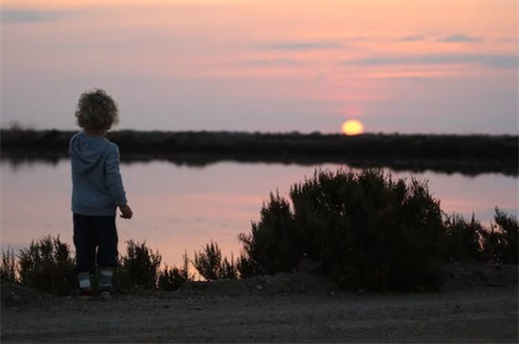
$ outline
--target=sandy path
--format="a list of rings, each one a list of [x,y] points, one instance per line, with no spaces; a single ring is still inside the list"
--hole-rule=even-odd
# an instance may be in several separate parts
[[[379,294],[333,293],[318,291],[299,293],[236,293],[232,294],[199,292],[156,293],[145,295],[118,295],[107,302],[71,298],[51,299],[35,304],[2,305],[1,321],[2,343],[13,342],[89,342],[93,343],[110,342],[170,342],[447,342],[518,342],[518,294],[517,285],[498,287],[478,287],[432,294]]]

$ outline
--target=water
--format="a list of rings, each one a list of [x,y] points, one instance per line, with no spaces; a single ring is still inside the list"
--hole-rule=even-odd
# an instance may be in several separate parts
[[[278,164],[221,162],[202,168],[180,166],[164,161],[122,164],[121,169],[130,204],[134,211],[134,218],[130,220],[117,219],[121,251],[125,247],[124,242],[131,239],[138,242],[146,241],[147,245],[161,254],[165,263],[179,265],[184,251],[192,258],[194,251],[198,251],[211,240],[217,241],[225,256],[238,255],[242,246],[237,239],[239,233],[250,233],[251,221],[258,221],[262,203],[269,198],[269,193],[278,191],[280,195],[287,196],[291,185],[313,175],[315,168],[336,169],[341,165],[331,164],[308,166]],[[69,160],[62,160],[55,164],[40,162],[14,165],[6,161],[0,162],[1,180],[1,249],[6,250],[9,246],[15,250],[28,246],[32,240],[48,235],[59,236],[63,241],[72,244],[72,215],[70,211],[71,186]],[[507,213],[518,216],[518,178],[496,174],[485,174],[470,178],[459,174],[391,172],[394,178],[406,177],[429,181],[429,188],[434,197],[440,200],[442,209],[448,214],[458,213],[466,217],[474,215],[485,224],[493,220],[494,208],[498,206]]]

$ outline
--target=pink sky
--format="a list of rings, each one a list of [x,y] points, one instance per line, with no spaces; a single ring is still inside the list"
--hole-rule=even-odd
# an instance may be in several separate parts
[[[502,133],[517,134],[517,1],[307,1],[23,1],[6,0],[2,7],[2,126],[15,122],[39,128],[74,129],[73,112],[79,93],[94,86],[104,88],[116,98],[122,110],[121,128],[137,129],[338,132],[343,121],[348,118],[361,119],[367,132]]]

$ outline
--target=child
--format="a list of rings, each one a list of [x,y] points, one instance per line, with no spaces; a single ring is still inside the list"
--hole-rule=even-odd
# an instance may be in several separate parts
[[[75,114],[78,126],[83,129],[74,135],[70,140],[69,149],[72,171],[72,205],[74,232],[73,239],[76,251],[76,269],[78,276],[81,296],[90,297],[92,293],[90,276],[96,271],[96,262],[99,269],[99,295],[104,298],[110,298],[112,277],[114,269],[117,265],[118,252],[117,250],[118,238],[115,221],[116,209],[120,209],[122,218],[130,219],[133,214],[131,209],[127,202],[126,195],[119,169],[119,147],[104,137],[107,131],[114,125],[118,123],[118,108],[113,99],[102,90],[96,89],[80,96]]]

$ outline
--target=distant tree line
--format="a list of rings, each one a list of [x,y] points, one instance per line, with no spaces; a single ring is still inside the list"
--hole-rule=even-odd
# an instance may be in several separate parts
[[[316,133],[304,134],[296,132],[283,133],[213,132],[201,131],[195,132],[139,131],[123,130],[110,132],[106,136],[119,145],[124,160],[137,160],[167,159],[180,164],[205,165],[209,163],[222,160],[245,161],[249,162],[260,161],[307,164],[322,163],[344,163],[354,167],[390,167],[396,170],[422,170],[426,169],[468,173],[494,172],[514,175],[518,174],[519,141],[517,135],[438,135],[416,134],[366,134],[355,136]],[[66,157],[68,142],[75,131],[42,130],[20,129],[1,129],[0,136],[1,155],[14,159],[28,158],[33,159]]]

